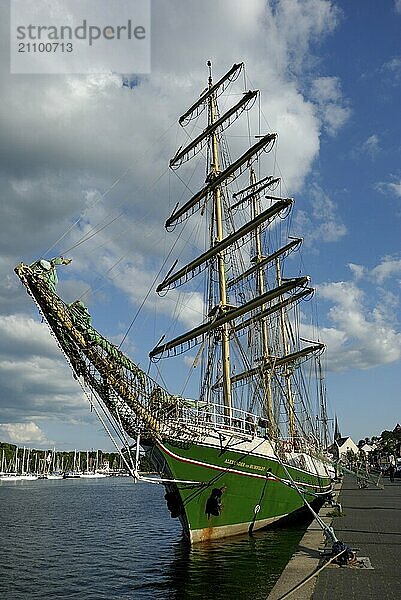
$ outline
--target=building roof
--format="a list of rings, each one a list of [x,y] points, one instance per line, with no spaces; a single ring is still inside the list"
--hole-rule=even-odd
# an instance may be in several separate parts
[[[350,437],[348,436],[346,437],[342,437],[337,439],[336,441],[339,446],[342,446],[347,440],[351,440],[352,441]]]

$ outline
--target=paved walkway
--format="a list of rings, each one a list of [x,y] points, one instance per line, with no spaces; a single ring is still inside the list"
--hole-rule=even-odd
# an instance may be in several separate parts
[[[388,478],[384,479],[384,491],[371,486],[367,489],[359,489],[353,479],[346,477],[339,498],[343,506],[344,516],[334,518],[333,525],[337,537],[350,546],[359,548],[357,555],[369,557],[374,570],[346,568],[330,565],[319,574],[312,596],[312,600],[399,600],[401,596],[401,480],[397,478],[392,485]]]
[[[289,600],[399,600],[401,596],[401,480],[397,478],[392,485],[386,477],[384,491],[371,485],[366,489],[359,489],[354,479],[346,476],[338,498],[343,507],[343,515],[334,518],[333,525],[337,537],[351,547],[359,548],[357,557],[369,557],[373,570],[339,566],[330,564],[308,583],[288,596]],[[314,572],[323,564],[317,549],[323,545],[323,537],[315,522],[307,531],[298,548],[269,596],[269,600],[278,600],[282,598],[300,582]],[[333,519],[324,515],[331,514],[331,509],[324,508],[320,513],[328,523]]]

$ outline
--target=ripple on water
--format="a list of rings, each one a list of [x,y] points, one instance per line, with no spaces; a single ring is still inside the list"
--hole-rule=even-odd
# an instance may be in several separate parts
[[[252,600],[264,600],[283,569],[303,533],[302,529],[274,530],[199,545],[192,548],[182,541],[179,522],[169,517],[163,498],[163,486],[149,485],[134,485],[129,478],[111,478],[95,481],[79,480],[20,482],[2,482],[0,486],[0,556],[0,597],[9,600],[49,600],[76,599],[84,600],[192,600],[196,599],[231,600],[242,597]]]

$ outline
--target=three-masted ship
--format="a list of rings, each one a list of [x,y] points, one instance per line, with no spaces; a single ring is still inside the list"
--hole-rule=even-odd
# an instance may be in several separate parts
[[[40,260],[30,265],[20,264],[14,269],[36,303],[77,378],[93,394],[121,428],[132,438],[143,448],[166,489],[165,497],[171,516],[180,519],[184,534],[192,543],[259,529],[299,510],[307,503],[322,501],[331,489],[331,464],[325,452],[327,441],[319,426],[327,424],[319,366],[324,344],[301,339],[299,308],[313,293],[308,276],[287,276],[284,271],[285,260],[301,246],[302,238],[283,238],[281,223],[288,221],[293,199],[275,195],[281,179],[263,171],[262,157],[273,148],[277,137],[275,133],[258,134],[255,142],[236,158],[231,160],[224,132],[255,103],[258,91],[246,91],[224,113],[220,111],[220,97],[240,74],[244,64],[236,64],[214,84],[209,63],[208,86],[178,121],[184,127],[195,120],[206,119],[201,132],[178,150],[169,165],[175,170],[199,154],[207,160],[204,186],[182,205],[177,205],[166,221],[167,231],[192,218],[207,224],[205,248],[181,268],[175,263],[156,289],[160,294],[181,286],[189,286],[200,277],[204,278],[204,318],[198,326],[168,341],[162,339],[149,354],[153,361],[178,355],[196,347],[196,365],[200,375],[198,398],[188,399],[168,391],[93,327],[89,313],[80,300],[67,305],[57,294],[56,266],[70,262],[63,258]],[[316,388],[320,416],[311,414],[310,388]],[[312,377],[313,385],[306,383],[305,366]]]

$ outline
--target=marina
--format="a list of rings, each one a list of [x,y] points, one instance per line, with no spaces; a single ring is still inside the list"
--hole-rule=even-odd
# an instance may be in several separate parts
[[[17,446],[0,442],[0,465],[0,482],[30,480],[82,478],[101,478],[111,476],[127,475],[120,457],[117,453],[105,453],[98,450],[81,452],[76,450],[72,452],[57,452],[55,447],[51,450],[38,450],[25,447],[21,448]]]
[[[385,476],[383,489],[373,486],[361,490],[354,478],[347,475],[336,490],[343,512],[337,516],[333,507],[326,506],[319,513],[327,523],[332,523],[339,538],[358,550],[357,557],[368,557],[372,569],[331,564],[313,576],[329,559],[321,555],[325,540],[321,529],[314,521],[294,524],[284,530],[278,528],[191,547],[183,541],[178,523],[170,519],[166,510],[161,486],[134,485],[129,478],[111,478],[96,480],[43,481],[39,487],[36,482],[26,481],[15,484],[4,481],[0,487],[0,524],[2,532],[0,552],[9,559],[0,563],[0,595],[9,600],[21,600],[41,598],[72,599],[84,589],[87,600],[143,600],[189,600],[200,598],[227,600],[234,595],[252,600],[332,600],[334,588],[338,600],[357,600],[398,599],[401,582],[400,571],[400,524],[401,478],[392,483]],[[307,578],[307,584],[298,587]]]

